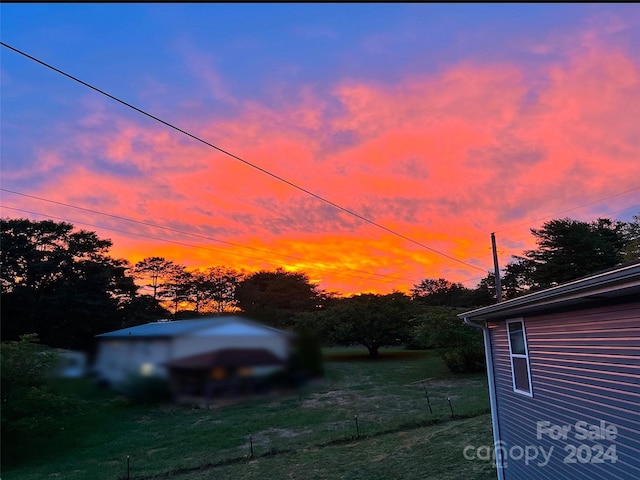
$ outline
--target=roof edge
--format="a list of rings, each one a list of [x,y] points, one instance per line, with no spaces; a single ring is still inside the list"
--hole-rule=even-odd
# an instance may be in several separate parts
[[[259,322],[241,314],[232,314],[228,315],[217,315],[201,317],[186,318],[178,320],[167,320],[163,319],[157,320],[143,324],[111,331],[96,335],[95,338],[134,338],[138,339],[145,338],[172,338],[178,336],[185,335],[211,327],[211,325],[198,324],[199,322],[208,323],[219,321],[233,321],[250,325],[284,335],[294,336],[293,333],[270,326]],[[177,333],[174,331],[155,331],[152,333],[140,333],[141,330],[147,329],[151,326],[163,326],[188,325],[192,326]]]
[[[638,261],[594,274],[590,276],[568,282],[560,285],[495,304],[459,314],[459,318],[480,319],[484,316],[507,312],[512,309],[538,306],[547,304],[551,305],[555,302],[592,293],[615,290],[619,287],[640,286],[640,261]]]

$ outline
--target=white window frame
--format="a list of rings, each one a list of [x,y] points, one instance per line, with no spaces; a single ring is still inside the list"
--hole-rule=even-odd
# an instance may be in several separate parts
[[[513,392],[520,394],[533,397],[533,390],[529,356],[528,343],[526,332],[525,323],[523,318],[517,318],[506,321],[506,332],[509,344],[509,353],[511,369],[512,383]],[[526,362],[529,390],[524,390],[516,388],[516,383],[514,363],[513,358],[524,358]],[[509,324],[517,323],[521,324],[524,344],[525,354],[514,354],[512,348],[510,331],[509,330]]]

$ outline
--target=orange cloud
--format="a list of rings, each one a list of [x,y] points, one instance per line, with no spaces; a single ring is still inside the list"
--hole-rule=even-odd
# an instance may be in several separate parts
[[[185,119],[199,136],[268,171],[429,247],[425,248],[354,217],[196,141],[142,118],[121,115],[116,107],[94,109],[78,123],[82,131],[57,152],[41,153],[41,171],[55,173],[33,194],[143,222],[134,223],[50,204],[48,212],[129,232],[104,231],[114,242],[113,254],[135,261],[157,254],[192,267],[224,265],[249,271],[280,266],[307,271],[324,288],[344,292],[407,290],[424,278],[445,277],[472,286],[492,268],[488,233],[499,230],[500,260],[504,266],[512,254],[534,246],[528,228],[541,225],[539,218],[637,187],[640,169],[637,156],[640,134],[640,65],[636,57],[592,43],[572,53],[568,60],[533,72],[519,65],[463,63],[434,74],[408,77],[393,86],[350,80],[339,84],[328,94],[305,85],[275,108],[231,98],[220,76],[206,69],[200,75],[211,80],[215,93],[236,106],[235,117]],[[572,213],[586,220],[630,204],[634,193]],[[43,203],[23,201],[37,211]],[[241,248],[214,239],[252,247]],[[539,44],[534,51],[546,52]]]

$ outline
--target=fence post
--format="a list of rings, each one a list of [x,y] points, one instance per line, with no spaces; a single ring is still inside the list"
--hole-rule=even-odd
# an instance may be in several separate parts
[[[450,397],[447,397],[447,400],[450,408],[451,414],[451,418],[454,418],[454,414],[451,402]]]
[[[426,387],[425,388],[425,395],[430,413],[433,414],[432,408],[430,402],[430,401]]]

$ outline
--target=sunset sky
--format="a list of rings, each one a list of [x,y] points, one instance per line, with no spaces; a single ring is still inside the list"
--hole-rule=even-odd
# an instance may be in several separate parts
[[[303,271],[323,289],[343,293],[407,291],[422,279],[441,277],[473,287],[492,269],[490,234],[496,232],[501,266],[535,244],[530,230],[553,218],[569,217],[590,222],[599,216],[628,221],[640,212],[640,5],[634,4],[173,4],[1,4],[1,41],[242,159],[234,158],[115,101],[5,47],[1,47],[1,217],[64,220],[113,240],[112,256],[136,262],[147,256],[162,256],[191,268],[221,265],[249,271],[279,268]]]

